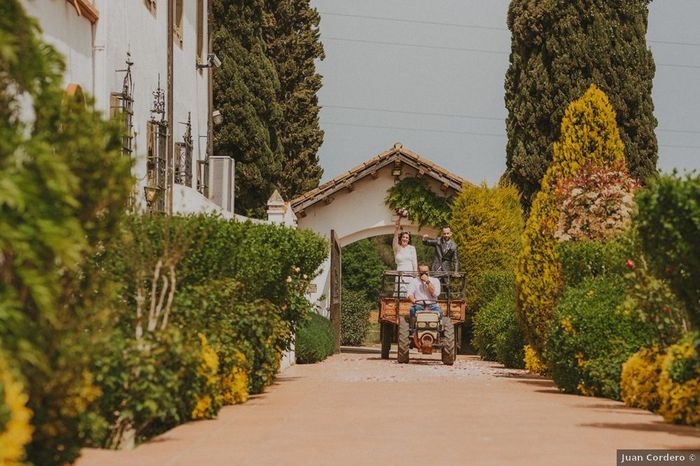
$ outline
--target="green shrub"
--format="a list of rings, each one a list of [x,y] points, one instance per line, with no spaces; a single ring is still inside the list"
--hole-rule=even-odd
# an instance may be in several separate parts
[[[623,365],[620,384],[621,388],[621,398],[627,406],[640,408],[655,411],[660,407],[660,399],[658,391],[658,384],[662,372],[664,359],[665,355],[656,347],[650,348],[643,348],[628,359]]]
[[[700,329],[700,175],[688,175],[684,180],[675,175],[661,177],[651,183],[648,190],[641,191],[637,196],[638,214],[635,219],[644,251],[658,277],[667,279],[672,290],[684,303],[694,328]]]
[[[593,241],[571,241],[557,244],[556,250],[562,267],[562,279],[565,287],[576,287],[584,280],[588,278],[621,277],[626,273],[626,262],[628,258],[628,248],[627,241],[625,237],[607,242]]]
[[[554,381],[565,392],[596,396],[603,396],[615,399],[620,399],[620,381],[622,364],[651,339],[652,330],[648,327],[642,326],[632,318],[621,313],[617,309],[624,299],[624,287],[619,279],[610,278],[602,279],[585,279],[576,287],[565,289],[556,310],[555,317],[550,327],[545,356]]]
[[[28,462],[49,465],[70,463],[78,457],[81,445],[80,418],[99,394],[89,370],[91,356],[97,345],[95,335],[103,327],[106,308],[111,297],[110,286],[101,271],[92,269],[90,260],[115,234],[115,229],[124,211],[133,183],[130,173],[132,159],[121,155],[118,126],[104,120],[103,115],[95,110],[91,99],[72,98],[64,93],[64,61],[53,47],[43,42],[36,21],[26,15],[21,1],[9,0],[0,3],[0,171],[0,351],[12,355],[12,370],[16,370],[29,398],[27,405],[32,412],[32,438],[26,449]]]
[[[514,283],[498,293],[484,305],[480,309],[474,317],[474,338],[473,342],[481,357],[487,360],[494,360],[503,364],[507,367],[524,368],[524,357],[523,348],[525,344],[524,338],[517,319],[516,310]]]
[[[431,226],[435,228],[441,228],[449,223],[450,211],[450,204],[451,200],[435,193],[430,187],[427,181],[424,179],[409,177],[403,179],[391,187],[388,191],[388,195],[386,199],[386,204],[392,209],[402,208],[407,210],[410,218],[421,227],[425,225]]]
[[[480,186],[464,186],[463,190],[453,201],[450,224],[454,233],[454,241],[458,244],[461,270],[467,274],[466,289],[467,309],[477,309],[479,304],[489,301],[478,294],[479,283],[483,275],[491,271],[514,270],[521,245],[521,236],[523,229],[523,218],[518,191],[513,186],[497,186],[490,188],[484,184]]]
[[[329,320],[315,313],[310,313],[306,320],[299,328],[296,335],[295,345],[296,357],[297,363],[304,364],[322,361],[335,352],[335,332]]]
[[[371,309],[376,307],[373,302],[368,300],[362,292],[343,289],[341,303],[342,303],[341,322],[341,344],[352,346],[361,346],[365,340],[370,327],[369,317]]]

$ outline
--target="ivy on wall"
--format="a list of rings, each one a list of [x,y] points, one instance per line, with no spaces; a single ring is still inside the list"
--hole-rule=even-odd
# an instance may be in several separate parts
[[[450,216],[451,206],[451,198],[441,196],[433,192],[425,179],[420,179],[411,177],[403,179],[391,187],[387,192],[386,204],[392,209],[402,208],[408,210],[408,217],[418,224],[419,227],[430,226],[437,228],[441,228],[448,225]]]

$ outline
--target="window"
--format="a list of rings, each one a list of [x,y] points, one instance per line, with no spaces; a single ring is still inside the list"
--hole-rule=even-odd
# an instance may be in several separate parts
[[[147,185],[155,190],[155,197],[153,201],[149,206],[153,211],[160,212],[165,212],[166,165],[167,134],[168,130],[167,123],[163,121],[150,120],[147,125]]]
[[[192,186],[192,150],[191,121],[191,116],[188,112],[188,120],[186,124],[186,130],[181,143],[176,143],[175,148],[175,183],[181,184],[190,187]]]
[[[184,46],[183,45],[183,4],[184,0],[175,0],[174,23],[174,35],[177,40],[180,47]]]

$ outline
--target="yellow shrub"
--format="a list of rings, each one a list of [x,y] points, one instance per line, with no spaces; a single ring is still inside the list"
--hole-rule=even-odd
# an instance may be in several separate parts
[[[221,391],[219,383],[218,372],[219,361],[216,351],[209,345],[205,335],[198,333],[201,346],[200,361],[197,371],[197,375],[203,386],[197,396],[196,404],[191,414],[193,419],[210,418],[215,415],[220,405]]]
[[[555,188],[559,182],[572,177],[587,163],[597,163],[603,165],[613,165],[624,168],[624,148],[615,119],[615,113],[605,94],[592,84],[583,96],[569,105],[562,120],[560,141],[554,145],[553,160],[543,179],[540,190],[535,197],[523,236],[523,247],[517,263],[516,282],[519,318],[523,324],[528,341],[540,352],[544,349],[547,328],[552,316],[562,284],[559,260],[555,247],[557,243],[555,236],[560,215],[560,208],[557,204]]]
[[[700,337],[691,334],[680,342],[668,348],[667,354],[663,362],[663,368],[658,385],[658,390],[661,402],[658,412],[669,422],[700,426],[700,356],[698,352],[700,345]]]
[[[525,369],[533,373],[544,375],[547,373],[547,367],[535,349],[529,345],[524,346],[524,355]]]
[[[222,376],[222,396],[223,404],[228,405],[246,402],[249,395],[248,391],[249,381],[249,375],[246,363],[246,356],[236,350],[235,355],[237,361],[237,365],[233,366],[230,372]]]
[[[0,465],[12,466],[23,464],[22,460],[25,454],[24,447],[31,439],[32,430],[30,424],[32,413],[26,406],[28,398],[23,392],[19,383],[14,380],[8,369],[4,360],[0,356],[0,415],[7,420],[0,427]]]
[[[660,352],[658,348],[644,348],[630,357],[623,365],[620,384],[621,392],[621,398],[627,406],[640,408],[655,411],[659,408],[660,402],[658,387],[664,359],[664,354]]]

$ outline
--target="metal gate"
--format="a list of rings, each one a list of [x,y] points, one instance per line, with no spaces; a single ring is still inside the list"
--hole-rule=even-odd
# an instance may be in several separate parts
[[[335,230],[331,230],[330,241],[331,254],[330,277],[330,320],[336,331],[336,352],[340,352],[341,310],[341,248],[338,242]]]

